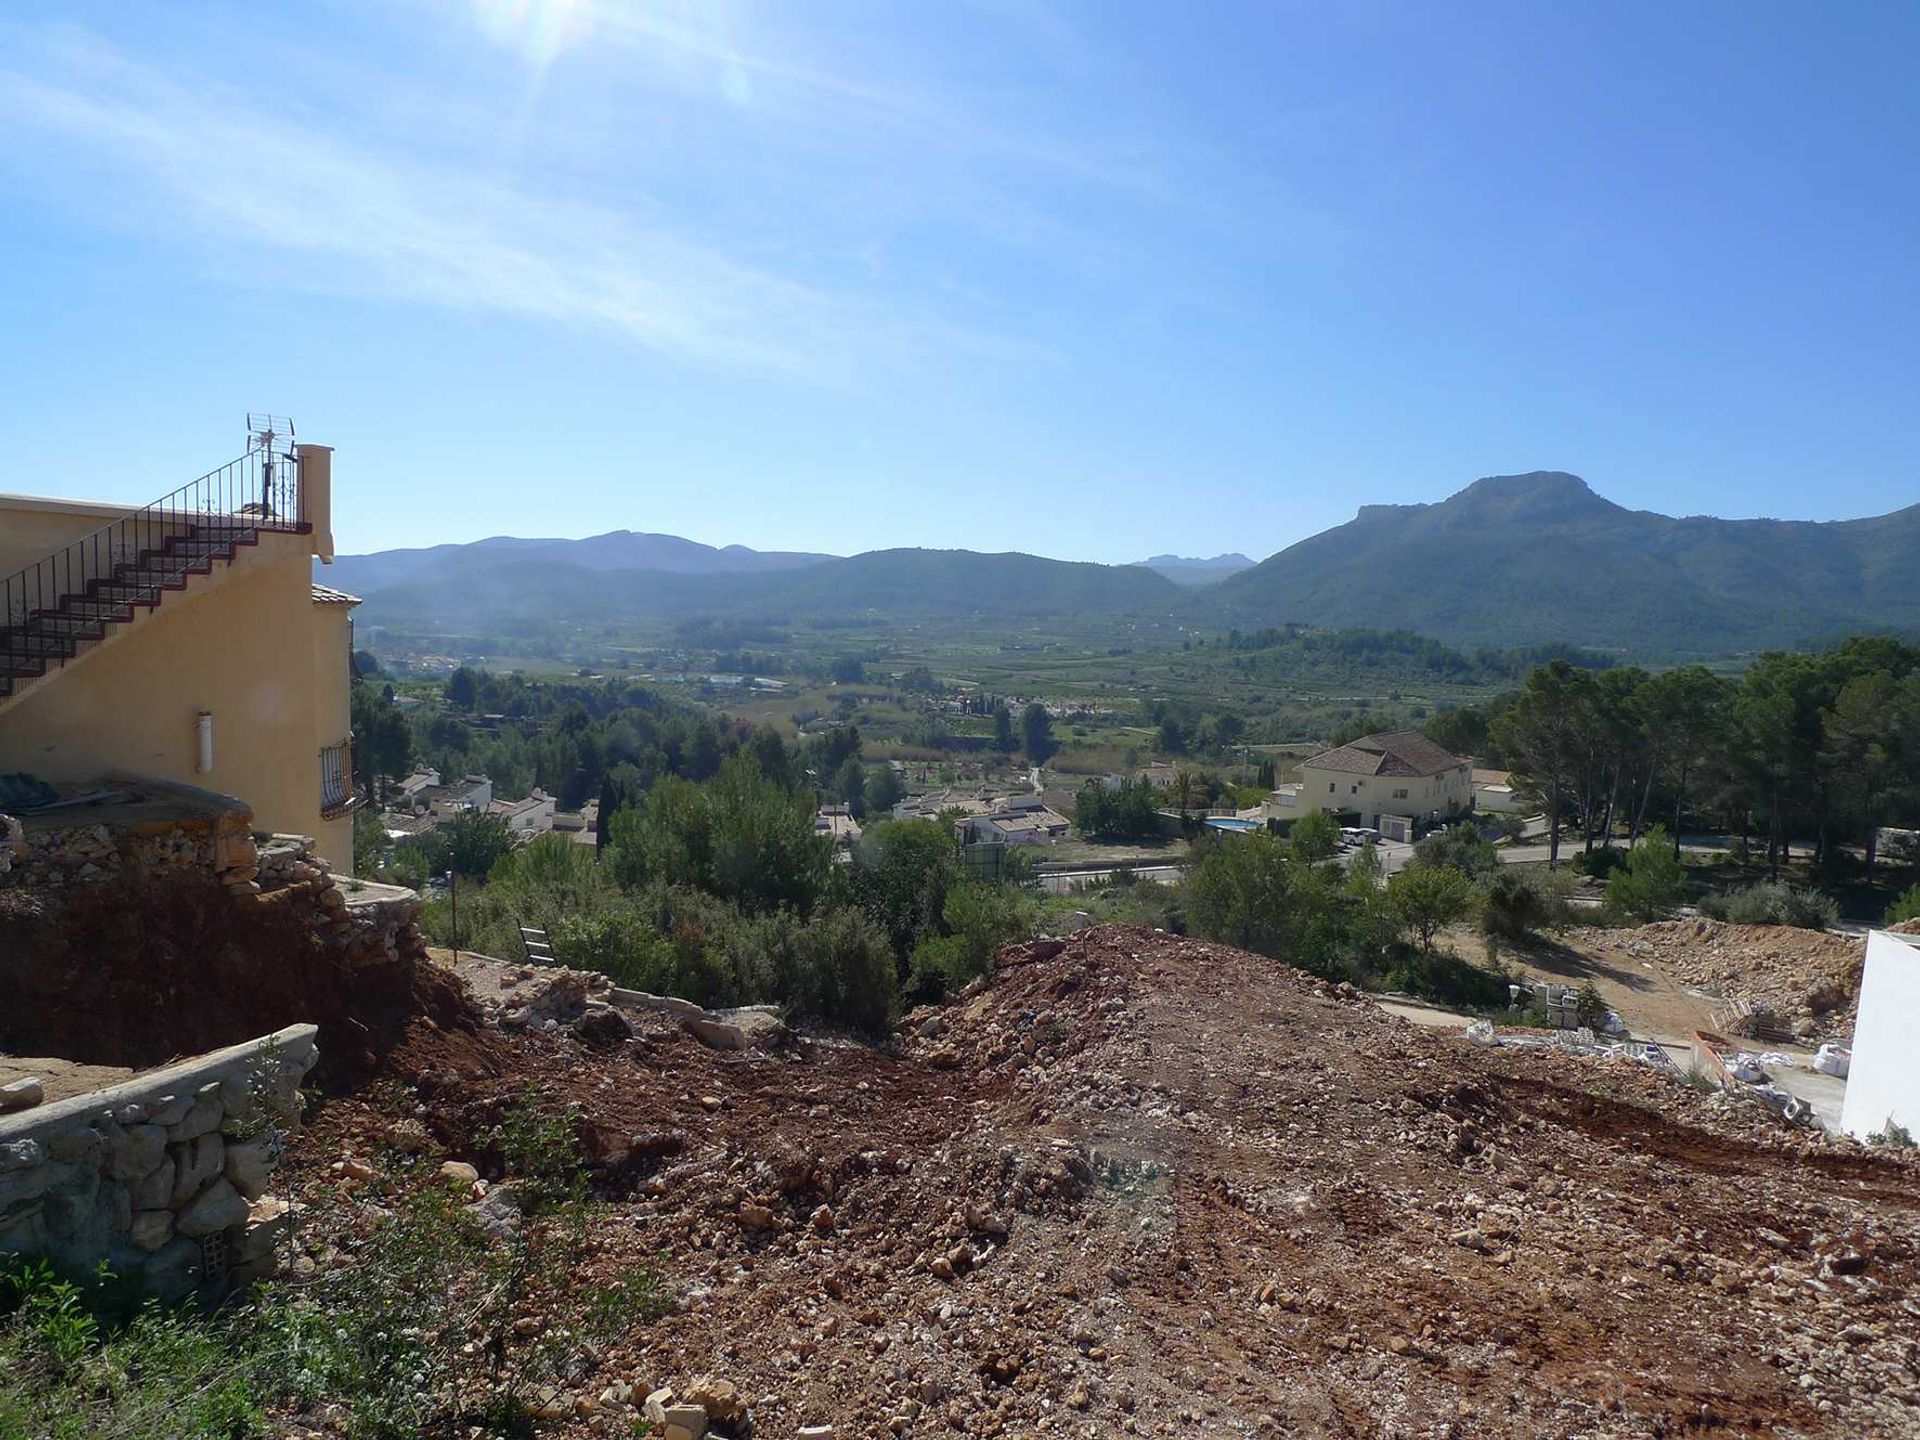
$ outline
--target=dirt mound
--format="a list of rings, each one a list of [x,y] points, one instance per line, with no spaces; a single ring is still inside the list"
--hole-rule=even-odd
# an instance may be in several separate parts
[[[101,884],[60,888],[38,895],[13,891],[0,919],[0,1050],[63,1057],[92,1064],[143,1067],[241,1041],[295,1023],[320,1025],[321,1081],[347,1085],[374,1073],[412,1028],[427,1020],[436,1033],[485,1046],[476,1011],[456,980],[441,969],[403,957],[371,963],[348,946],[328,942],[302,898],[235,901],[213,878],[181,873],[161,879],[131,877]]]
[[[1783,1028],[1804,1040],[1844,1040],[1851,1037],[1864,955],[1864,937],[1790,927],[1732,924],[1701,918],[1665,921],[1625,930],[1580,930],[1567,937],[1570,944],[1592,953],[1654,964],[1679,984],[1771,1012]]]
[[[1107,926],[1006,953],[990,985],[912,1021],[899,1055],[829,1042],[724,1057],[671,1033],[594,1054],[559,1034],[513,1037],[497,1074],[430,1068],[384,1111],[375,1091],[323,1111],[290,1166],[321,1189],[342,1150],[368,1156],[424,1096],[425,1122],[450,1153],[474,1146],[523,1085],[575,1115],[619,1201],[577,1283],[647,1259],[683,1299],[677,1313],[616,1343],[579,1388],[654,1387],[717,1371],[750,1395],[757,1434],[832,1420],[844,1434],[1593,1435],[1689,1434],[1907,1435],[1920,1426],[1920,1346],[1913,1331],[1920,1165],[1777,1129],[1759,1110],[1710,1100],[1631,1063],[1482,1050],[1381,1014],[1370,1002],[1230,948]]]

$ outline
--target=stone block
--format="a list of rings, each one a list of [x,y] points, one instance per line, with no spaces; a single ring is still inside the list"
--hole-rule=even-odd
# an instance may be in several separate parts
[[[665,1411],[667,1407],[676,1403],[677,1395],[671,1387],[662,1387],[649,1393],[645,1398],[642,1405],[642,1417],[651,1425],[657,1426],[665,1424]]]
[[[240,1193],[250,1200],[259,1198],[266,1189],[274,1161],[268,1142],[259,1140],[227,1144],[225,1148],[224,1171],[226,1177]]]
[[[203,1237],[242,1223],[248,1218],[248,1204],[228,1181],[222,1178],[206,1188],[188,1205],[177,1213],[175,1225],[181,1236]]]
[[[40,1105],[44,1099],[44,1086],[40,1077],[26,1077],[0,1085],[0,1112],[28,1109]]]
[[[62,1131],[48,1139],[47,1148],[51,1158],[77,1164],[98,1166],[106,1151],[106,1137],[90,1126],[81,1125]]]
[[[151,1102],[147,1119],[149,1123],[165,1127],[177,1124],[187,1116],[195,1098],[191,1095],[164,1095]]]
[[[199,1088],[182,1120],[167,1127],[167,1138],[174,1143],[190,1140],[217,1130],[224,1117],[224,1107],[220,1098],[218,1081]]]
[[[45,1148],[37,1141],[29,1138],[0,1145],[0,1172],[26,1169],[38,1166],[46,1159]]]
[[[226,1142],[216,1133],[202,1135],[186,1144],[171,1147],[176,1173],[170,1199],[173,1208],[179,1209],[223,1173]]]
[[[255,1202],[249,1210],[247,1221],[234,1249],[235,1258],[246,1263],[272,1255],[291,1235],[295,1224],[304,1207],[277,1197],[267,1197]]]
[[[177,1235],[150,1256],[142,1272],[147,1288],[164,1302],[178,1301],[197,1290],[203,1284],[205,1263],[203,1249],[197,1241]]]
[[[125,1128],[111,1139],[111,1151],[106,1169],[110,1178],[125,1182],[137,1181],[158,1168],[166,1153],[167,1131],[157,1124],[146,1123]]]
[[[83,1239],[101,1229],[96,1209],[100,1186],[98,1173],[93,1171],[74,1172],[64,1167],[48,1166],[44,1172],[58,1174],[58,1182],[44,1193],[42,1220],[49,1234],[61,1240]]]
[[[176,1171],[175,1162],[171,1156],[165,1156],[158,1167],[142,1178],[132,1183],[131,1190],[132,1203],[135,1209],[150,1209],[169,1208],[172,1203],[172,1193]]]
[[[173,1211],[166,1209],[149,1209],[135,1212],[128,1232],[131,1243],[144,1252],[156,1251],[170,1240],[174,1233]]]
[[[108,1181],[99,1185],[94,1205],[97,1220],[104,1225],[109,1234],[116,1237],[125,1235],[130,1227],[134,1209],[129,1188],[124,1184]]]

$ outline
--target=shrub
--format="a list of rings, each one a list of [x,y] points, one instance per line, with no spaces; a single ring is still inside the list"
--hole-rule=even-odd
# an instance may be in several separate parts
[[[1355,947],[1352,906],[1337,876],[1323,867],[1297,862],[1284,841],[1269,835],[1255,834],[1210,847],[1184,886],[1187,918],[1193,934],[1273,957],[1329,978],[1343,973]]]
[[[1685,894],[1686,882],[1685,869],[1673,854],[1672,841],[1663,828],[1654,826],[1632,849],[1623,868],[1615,870],[1606,885],[1606,905],[1610,912],[1642,923],[1664,918],[1679,906]]]
[[[1713,897],[1701,907],[1709,915],[1734,923],[1758,925],[1780,925],[1824,930],[1839,919],[1839,904],[1830,896],[1813,889],[1796,889],[1778,881],[1767,881],[1721,896]]]
[[[1441,1003],[1487,1009],[1507,1006],[1509,999],[1508,982],[1502,974],[1470,963],[1452,954],[1407,950],[1403,947],[1393,964],[1385,971],[1380,983],[1386,988],[1426,997]]]
[[[1552,912],[1551,900],[1540,884],[1530,873],[1506,866],[1488,880],[1482,896],[1480,923],[1485,935],[1518,942],[1547,923]]]
[[[1607,845],[1576,856],[1571,864],[1578,873],[1594,878],[1604,880],[1627,863],[1627,855],[1618,849]]]
[[[1295,858],[1310,863],[1326,860],[1338,853],[1340,833],[1339,829],[1332,817],[1324,812],[1315,811],[1301,816],[1293,822],[1287,836]]]
[[[585,1161],[572,1126],[565,1117],[541,1111],[537,1091],[530,1087],[523,1090],[489,1138],[499,1152],[515,1182],[515,1193],[524,1214],[537,1216],[571,1205],[583,1205],[586,1197]]]
[[[1915,884],[1900,894],[1889,904],[1884,917],[1884,923],[1888,925],[1898,924],[1909,920],[1920,919],[1920,884]]]
[[[1415,868],[1451,868],[1471,878],[1478,879],[1493,875],[1501,866],[1499,855],[1492,843],[1472,825],[1463,824],[1430,833],[1415,846],[1413,861]]]
[[[898,1013],[899,995],[895,957],[884,933],[862,911],[843,907],[800,923],[783,916],[779,940],[770,951],[775,994],[793,1013],[873,1035],[886,1034]]]
[[[61,1275],[44,1261],[8,1260],[0,1276],[0,1398],[0,1435],[78,1440],[105,1434],[130,1440],[233,1440],[264,1431],[261,1389],[223,1321],[133,1298],[133,1291],[103,1269],[83,1281]]]
[[[1867,1142],[1871,1145],[1905,1149],[1916,1148],[1916,1139],[1907,1127],[1889,1118],[1881,1131],[1868,1133]]]
[[[1432,951],[1435,934],[1441,929],[1466,917],[1473,909],[1474,891],[1467,874],[1450,865],[1419,864],[1408,868],[1390,878],[1387,889],[1389,903],[1394,914],[1418,935],[1422,949]]]
[[[924,937],[912,955],[909,970],[909,990],[918,998],[935,999],[988,971],[998,948],[1030,932],[1033,907],[1024,894],[1010,887],[968,882],[954,887],[946,895],[942,918],[947,934]]]
[[[726,943],[731,916],[726,907],[701,894],[658,888],[634,908],[563,920],[552,933],[558,955],[569,965],[599,971],[624,987],[677,997],[705,1006],[739,1003],[755,997],[736,974]]]

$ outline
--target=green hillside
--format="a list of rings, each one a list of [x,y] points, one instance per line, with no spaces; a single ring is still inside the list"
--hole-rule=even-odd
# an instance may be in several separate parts
[[[1571,474],[1541,473],[1483,479],[1438,505],[1365,506],[1354,521],[1303,541],[1205,591],[1221,621],[1241,625],[1282,623],[1412,629],[1460,645],[1492,645],[1560,641],[1644,654],[1711,654],[1797,644],[1857,629],[1920,629],[1920,506],[1869,519],[1825,523],[1671,517],[1614,506]]]

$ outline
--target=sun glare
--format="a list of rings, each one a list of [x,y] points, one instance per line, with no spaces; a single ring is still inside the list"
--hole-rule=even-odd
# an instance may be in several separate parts
[[[582,40],[591,27],[591,0],[473,0],[476,19],[485,34],[494,42],[521,54],[536,68],[543,69],[561,54]]]

